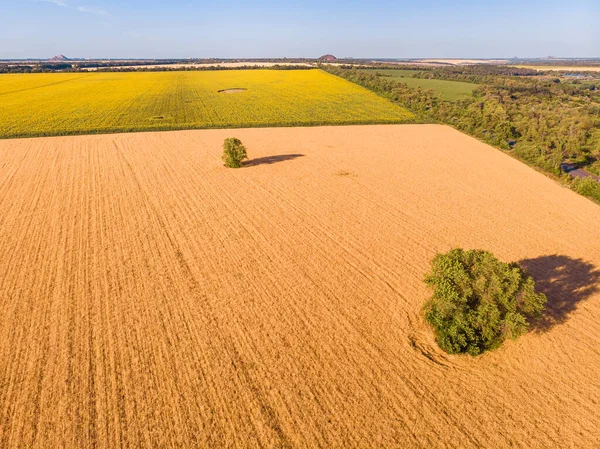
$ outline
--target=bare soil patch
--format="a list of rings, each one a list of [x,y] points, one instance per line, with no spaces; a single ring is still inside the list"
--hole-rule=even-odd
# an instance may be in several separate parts
[[[241,93],[247,91],[247,89],[245,88],[227,88],[229,89],[224,89],[218,90],[218,93],[231,94]]]
[[[508,60],[500,59],[491,60],[489,59],[429,59],[418,61],[424,63],[437,63],[449,65],[462,65],[485,64],[503,64],[509,61]]]
[[[597,286],[600,263],[599,207],[504,154],[450,128],[436,125],[392,125],[382,126],[216,130],[68,137],[0,141],[0,448],[237,447],[421,447],[502,448],[595,447],[599,441],[600,294]],[[552,314],[533,332],[479,358],[446,355],[438,349],[420,311],[430,293],[421,282],[434,254],[457,246],[488,249],[505,260],[522,260],[548,295]],[[236,171],[222,167],[221,155],[223,139],[233,135],[243,140],[254,163]]]
[[[554,71],[577,72],[600,72],[600,66],[572,66],[564,65],[566,66],[552,65],[543,66],[525,65],[519,65],[515,67],[524,68],[540,71]]]

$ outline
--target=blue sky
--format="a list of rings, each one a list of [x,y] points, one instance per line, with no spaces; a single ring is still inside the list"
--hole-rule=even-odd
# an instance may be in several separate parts
[[[324,0],[288,1],[260,0],[250,1],[66,0],[0,0],[0,58],[50,57],[61,52],[70,57],[157,58],[218,57],[317,57],[328,52],[340,57],[445,57],[449,58],[535,56],[600,57],[600,0],[543,1],[539,0],[495,0],[413,1],[393,0],[353,1]]]

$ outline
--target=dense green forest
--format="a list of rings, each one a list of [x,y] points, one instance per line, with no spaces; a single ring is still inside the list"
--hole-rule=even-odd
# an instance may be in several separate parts
[[[471,96],[455,101],[446,101],[443,96],[434,91],[410,87],[398,80],[375,72],[369,73],[348,67],[322,67],[326,71],[354,82],[408,108],[421,116],[424,121],[445,123],[495,146],[544,171],[561,177],[580,193],[600,201],[600,183],[591,178],[583,180],[572,180],[562,172],[566,163],[581,168],[594,175],[600,175],[600,81],[592,79],[579,79],[574,77],[541,75],[536,71],[505,66],[476,66],[428,68],[414,71],[414,77],[477,83]]]

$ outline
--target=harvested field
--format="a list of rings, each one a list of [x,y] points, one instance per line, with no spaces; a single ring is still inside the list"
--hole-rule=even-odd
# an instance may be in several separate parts
[[[583,72],[587,71],[592,72],[600,72],[600,66],[571,66],[567,65],[563,66],[553,65],[542,65],[538,66],[528,65],[518,65],[514,67],[536,70],[541,71],[555,71],[578,72]]]
[[[0,448],[331,447],[591,448],[600,446],[600,297],[599,288],[600,246],[600,207],[502,153],[452,129],[437,125],[391,125],[383,126],[217,130],[4,140],[0,142]],[[481,357],[449,356],[438,350],[419,310],[430,294],[421,281],[434,254],[456,246],[489,249],[505,260],[523,260],[550,299],[552,313],[536,331]],[[224,137],[238,136],[248,148],[250,162],[240,170],[222,168],[220,153]]]
[[[449,65],[462,65],[485,64],[502,64],[508,62],[508,60],[502,59],[427,59],[423,60],[419,60],[419,62],[428,63],[439,63]]]

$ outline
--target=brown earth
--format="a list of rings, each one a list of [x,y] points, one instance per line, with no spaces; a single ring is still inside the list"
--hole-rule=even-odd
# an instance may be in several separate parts
[[[231,88],[229,89],[223,89],[218,91],[219,93],[230,94],[241,93],[246,91],[248,89],[244,88]]]
[[[499,64],[503,64],[508,62],[508,60],[502,59],[449,59],[425,59],[418,62],[429,63],[438,63],[456,65],[462,65],[485,64],[490,64],[494,65]]]
[[[375,126],[188,131],[0,141],[0,448],[241,447],[332,447],[591,448],[600,446],[600,301],[598,271],[600,264],[599,207],[496,150],[447,127],[432,125]],[[549,298],[552,312],[532,333],[480,357],[444,355],[436,346],[419,310],[429,294],[421,281],[434,254],[457,246],[489,249],[505,260],[524,260]],[[247,145],[251,161],[239,171],[222,167],[220,154],[223,138],[237,136]]]
[[[514,67],[524,68],[541,71],[560,71],[583,72],[587,71],[590,72],[600,72],[600,66],[572,66],[564,65],[566,66],[552,65],[543,66],[545,65],[538,66],[532,65],[518,65]]]

